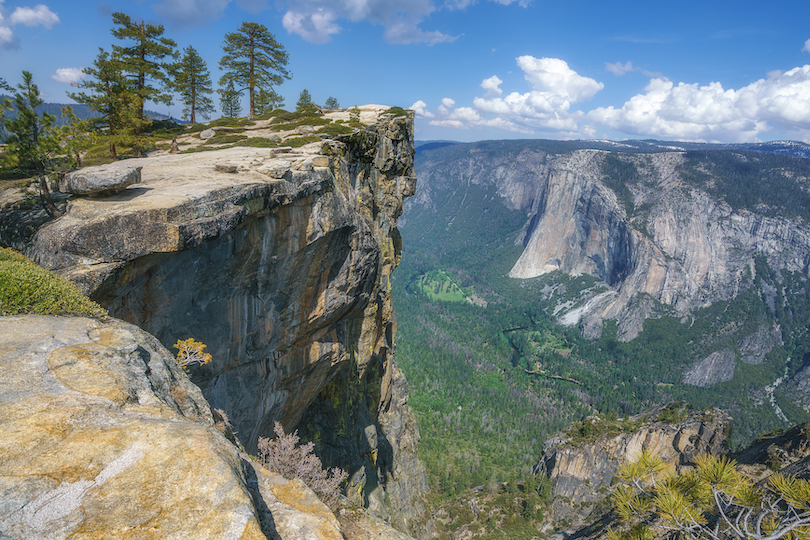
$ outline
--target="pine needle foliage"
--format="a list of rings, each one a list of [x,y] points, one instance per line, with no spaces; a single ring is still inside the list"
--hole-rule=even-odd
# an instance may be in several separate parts
[[[645,450],[636,462],[622,465],[618,477],[626,483],[618,486],[612,496],[615,510],[628,527],[622,531],[611,530],[608,535],[611,540],[638,540],[652,537],[656,528],[670,538],[703,539],[719,540],[724,539],[766,540],[810,538],[810,481],[776,474],[770,477],[767,490],[760,490],[739,471],[734,460],[710,455],[697,456],[694,470],[680,472],[668,471],[660,459]]]
[[[346,472],[336,466],[328,471],[324,470],[321,461],[314,453],[314,443],[310,442],[303,445],[298,444],[300,439],[296,431],[290,434],[285,434],[283,427],[280,423],[276,421],[274,428],[276,439],[271,439],[260,437],[258,442],[259,460],[264,467],[288,479],[298,478],[311,488],[326,505],[335,511],[340,490],[340,485],[349,476]]]

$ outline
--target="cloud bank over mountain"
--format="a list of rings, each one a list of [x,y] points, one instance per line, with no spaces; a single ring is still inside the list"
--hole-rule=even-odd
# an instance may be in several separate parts
[[[556,58],[539,58],[526,55],[517,58],[516,62],[529,86],[529,92],[512,91],[504,97],[503,82],[496,74],[480,83],[484,96],[473,98],[472,107],[455,107],[455,101],[446,97],[433,113],[425,101],[419,100],[412,106],[420,117],[428,121],[430,125],[467,129],[495,127],[518,133],[532,134],[554,132],[570,138],[592,138],[599,130],[609,129],[633,136],[689,140],[735,142],[753,141],[774,131],[784,132],[791,138],[810,141],[810,64],[784,71],[776,71],[739,89],[725,88],[717,81],[702,86],[696,83],[674,82],[663,76],[635,67],[632,62],[606,63],[606,71],[621,76],[634,71],[640,71],[651,78],[643,91],[618,106],[602,106],[587,110],[580,105],[592,99],[605,88],[605,84],[579,74],[564,61]]]

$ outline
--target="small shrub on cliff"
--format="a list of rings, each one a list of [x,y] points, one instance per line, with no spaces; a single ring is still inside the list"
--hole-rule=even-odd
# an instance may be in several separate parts
[[[383,113],[386,114],[392,114],[396,117],[402,116],[406,116],[409,114],[406,110],[401,107],[397,106],[388,109]]]
[[[47,315],[73,315],[105,319],[108,315],[105,309],[82,294],[74,284],[41,267],[21,254],[7,248],[0,248],[0,315],[36,314]]]
[[[184,371],[189,372],[190,366],[195,364],[202,365],[209,363],[212,358],[211,354],[203,352],[207,345],[196,341],[192,337],[185,340],[178,340],[174,346],[178,351],[176,358],[177,362]]]
[[[291,434],[286,434],[281,424],[276,421],[274,429],[276,439],[259,438],[258,445],[260,463],[269,470],[289,479],[299,478],[316,493],[325,504],[334,510],[340,493],[340,484],[349,476],[346,472],[336,467],[328,471],[324,470],[320,459],[313,453],[314,443],[310,442],[304,445],[298,446],[300,440],[296,431]]]

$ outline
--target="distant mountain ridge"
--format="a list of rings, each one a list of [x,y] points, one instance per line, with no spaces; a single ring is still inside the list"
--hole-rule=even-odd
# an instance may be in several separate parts
[[[38,114],[45,113],[53,114],[56,118],[55,125],[59,126],[64,125],[68,122],[61,114],[61,109],[67,105],[71,106],[74,112],[79,119],[100,118],[102,115],[85,104],[45,103],[35,109]],[[169,116],[155,111],[146,110],[145,113],[149,118],[156,120],[166,120],[170,118]],[[10,118],[16,117],[16,113],[13,109],[6,111],[5,115]],[[172,120],[179,124],[183,124],[188,122],[172,117]],[[3,96],[10,99],[10,96]]]

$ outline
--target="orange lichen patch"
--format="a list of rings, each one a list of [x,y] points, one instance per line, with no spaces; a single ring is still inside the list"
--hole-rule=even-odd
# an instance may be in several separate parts
[[[282,484],[269,484],[270,489],[274,496],[282,503],[298,511],[321,518],[325,523],[336,520],[333,513],[329,509],[300,479],[294,479]],[[327,526],[321,528],[324,534],[319,536],[319,538],[331,538]]]
[[[116,364],[121,364],[122,360],[119,354],[113,349],[97,343],[86,343],[61,347],[53,351],[48,357],[48,363],[52,372],[60,382],[70,389],[83,394],[107,398],[119,405],[123,405],[130,401],[137,401],[135,390],[128,385],[120,375],[122,369]]]

